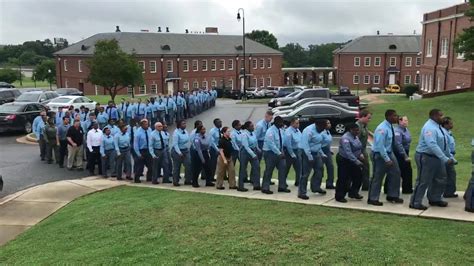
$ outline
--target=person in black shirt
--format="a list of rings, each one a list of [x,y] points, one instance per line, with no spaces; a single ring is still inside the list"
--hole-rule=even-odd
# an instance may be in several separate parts
[[[219,151],[219,155],[217,163],[217,177],[216,188],[221,190],[224,189],[223,183],[225,174],[227,173],[229,183],[229,189],[237,189],[235,177],[235,173],[234,164],[232,160],[232,155],[233,149],[230,136],[232,130],[228,127],[223,127],[221,131],[222,136],[219,141],[218,145]]]
[[[84,134],[81,125],[80,121],[74,121],[73,126],[69,128],[66,135],[68,143],[68,155],[67,168],[70,170],[77,167],[77,170],[83,170],[83,146],[82,148]]]

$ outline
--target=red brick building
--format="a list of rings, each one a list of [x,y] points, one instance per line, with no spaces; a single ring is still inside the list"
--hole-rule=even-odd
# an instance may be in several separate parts
[[[333,65],[336,70],[335,78],[336,82],[339,86],[346,86],[353,89],[365,89],[371,87],[378,87],[382,88],[390,84],[397,84],[402,87],[408,84],[419,84],[419,66],[421,65],[420,48],[420,42],[421,36],[417,35],[374,35],[372,36],[363,36],[353,40],[334,51]]]
[[[156,33],[141,32],[116,32],[97,34],[74,44],[56,53],[56,71],[58,87],[75,87],[88,94],[106,94],[103,88],[87,82],[89,72],[85,61],[94,54],[94,45],[98,40],[109,39],[116,39],[122,50],[128,53],[135,53],[143,70],[145,85],[128,89],[128,93],[133,89],[135,94],[147,94],[170,93],[177,90],[187,90],[195,88],[208,88],[215,87],[240,90],[243,80],[243,74],[242,70],[244,62],[243,57],[242,36],[195,34]],[[282,85],[283,79],[281,70],[283,53],[246,38],[246,72],[248,77],[246,87],[255,86],[275,86]],[[121,93],[127,93],[124,89]]]
[[[464,61],[463,55],[455,52],[453,42],[456,36],[466,28],[474,24],[463,14],[469,7],[469,3],[466,3],[428,13],[423,15],[422,54],[422,64],[420,69],[421,75],[421,90],[426,93],[445,91],[473,87],[474,81],[474,61]]]

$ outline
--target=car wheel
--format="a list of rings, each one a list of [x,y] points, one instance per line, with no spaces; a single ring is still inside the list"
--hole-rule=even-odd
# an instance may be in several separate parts
[[[30,134],[32,131],[32,124],[28,121],[27,121],[24,126],[24,131],[26,134]]]
[[[346,126],[344,124],[340,123],[338,124],[336,124],[334,128],[334,130],[337,134],[341,134],[341,135],[345,133],[346,129]]]

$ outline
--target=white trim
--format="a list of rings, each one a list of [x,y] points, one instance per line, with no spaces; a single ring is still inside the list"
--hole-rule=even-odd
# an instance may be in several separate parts
[[[410,67],[412,66],[412,62],[413,58],[411,57],[406,57],[405,60],[405,65],[406,67]]]
[[[254,87],[259,87],[257,86],[258,84],[258,80],[259,79],[255,78],[254,77],[253,82]]]
[[[432,48],[433,40],[429,39],[427,42],[426,47],[426,57],[432,57]]]
[[[192,60],[192,68],[193,72],[195,72],[199,71],[199,60]]]
[[[358,57],[354,57],[354,66],[356,67],[360,67],[360,59],[362,58]]]
[[[381,66],[381,57],[374,57],[374,66],[377,67]],[[377,62],[377,58],[378,60],[378,65]]]
[[[68,72],[66,71],[68,71],[67,66],[67,59],[64,59],[63,61],[64,71]]]
[[[211,82],[211,87],[213,88],[217,87],[217,82],[214,78]]]
[[[216,71],[217,67],[217,61],[216,59],[212,59],[211,62],[211,71]]]
[[[205,80],[203,81],[202,82],[202,87],[206,89],[208,89],[208,82],[209,81]]]
[[[411,75],[405,75],[404,78],[404,84],[410,84],[411,82]]]
[[[273,86],[271,85],[272,83],[272,79],[270,76],[266,78],[266,82],[267,86]]]
[[[127,93],[128,95],[132,95],[134,92],[134,87],[127,87]]]
[[[224,59],[220,59],[219,62],[219,70],[224,71],[225,71],[226,64],[226,60]]]
[[[234,59],[228,59],[228,60],[227,64],[228,62],[227,69],[229,70],[233,70],[234,68]]]
[[[359,75],[353,75],[353,84],[359,84],[360,80],[360,79]],[[356,83],[356,79],[357,77],[357,81]]]
[[[234,88],[234,81],[231,77],[228,81],[228,85],[229,83],[232,91]]]
[[[416,57],[415,62],[416,60],[415,65],[416,66],[421,66],[421,61],[422,61],[421,57]]]
[[[260,58],[259,61],[260,69],[265,69],[265,59],[264,58]]]
[[[183,72],[189,72],[189,60],[183,60]]]
[[[153,83],[155,84],[151,84],[150,87],[150,93],[156,95],[158,93],[157,84]]]
[[[437,87],[436,91],[441,91],[441,79],[439,75],[437,77]]]
[[[78,72],[82,72],[82,60],[78,60]]]
[[[272,68],[272,58],[267,58],[267,68],[270,69]]]
[[[446,37],[441,39],[441,45],[440,58],[447,58],[449,52],[449,48],[448,37],[447,39]]]
[[[145,69],[146,69],[145,65],[145,61],[138,61],[139,66],[143,67],[142,68],[142,73],[145,73]]]
[[[465,54],[463,53],[456,53],[456,59],[459,59],[464,60],[465,58]]]
[[[421,24],[426,24],[436,22],[447,20],[448,20],[464,16],[464,13],[458,13],[460,14],[456,14],[440,18],[433,19],[425,21],[421,21]]]
[[[252,59],[252,67],[253,69],[257,69],[258,67],[257,59]]]
[[[154,59],[153,61],[149,61],[150,66],[149,64],[150,73],[156,73],[157,71],[157,64],[155,63],[157,63]],[[154,69],[156,70],[153,71],[152,65],[154,65]]]
[[[98,95],[98,87],[99,86],[95,85],[95,95]]]
[[[199,83],[196,79],[194,82],[193,80],[193,89],[198,89],[199,87]]]
[[[146,84],[142,84],[144,85],[139,86],[139,94],[146,94]]]
[[[184,81],[183,84],[183,89],[189,90],[189,82],[188,81]]]
[[[390,57],[389,60],[389,66],[392,67],[396,67],[397,63],[396,57]],[[394,59],[394,63],[392,66],[392,59]]]
[[[265,87],[265,80],[262,76],[259,81],[259,87]]]
[[[370,84],[370,75],[364,75],[364,78],[363,83],[366,84]]]
[[[371,57],[364,57],[364,67],[370,67],[371,65]]]
[[[208,60],[206,59],[204,60],[202,60],[201,63],[201,71],[207,71],[208,69]]]
[[[374,75],[373,78],[373,84],[380,84],[380,75]]]
[[[166,62],[167,72],[173,72],[174,67],[173,66],[173,61],[171,60],[167,60]],[[171,71],[169,67],[169,66],[171,65]]]

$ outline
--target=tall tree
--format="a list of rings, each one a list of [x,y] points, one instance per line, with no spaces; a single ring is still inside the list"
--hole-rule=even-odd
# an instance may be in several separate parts
[[[327,44],[313,45],[309,45],[308,50],[308,61],[309,65],[316,67],[329,67],[333,66],[333,51],[338,48],[341,44],[339,43],[325,43]]]
[[[0,69],[0,81],[6,82],[8,83],[12,83],[17,80],[19,80],[20,75],[18,71],[8,68],[3,68],[5,69]]]
[[[471,26],[465,29],[464,29],[462,33],[458,35],[459,36],[455,39],[454,46],[456,48],[457,53],[463,53],[464,55],[464,59],[465,61],[470,60],[474,60],[474,26]],[[468,19],[472,22],[474,22],[474,0],[469,0],[470,6],[470,7],[465,13],[465,15],[470,18]]]
[[[283,66],[286,67],[299,67],[308,66],[307,61],[307,53],[303,47],[299,44],[297,43],[288,43],[288,44],[281,48],[280,49],[281,52],[283,52],[283,60],[284,58]]]
[[[142,70],[138,64],[135,55],[125,53],[119,46],[117,40],[114,39],[110,40],[104,40],[98,41],[95,45],[95,49],[93,57],[86,63],[90,70],[88,81],[96,85],[102,86],[110,95],[113,101],[119,91],[129,86],[137,86],[143,84],[143,77]]]
[[[56,65],[54,60],[43,60],[40,64],[36,66],[34,70],[35,76],[35,80],[45,80],[49,82],[50,83],[55,83],[56,71]]]
[[[246,33],[245,36],[250,39],[267,46],[272,48],[278,50],[279,46],[277,40],[277,38],[271,33],[265,30],[254,30],[250,33]]]

